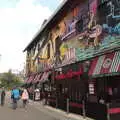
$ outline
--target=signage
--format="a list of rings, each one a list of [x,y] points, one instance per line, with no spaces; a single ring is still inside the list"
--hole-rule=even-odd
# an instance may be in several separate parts
[[[35,92],[35,100],[40,100],[40,92]]]
[[[100,56],[93,59],[91,65],[89,72],[89,75],[94,75],[92,76],[96,75],[107,74],[120,72],[120,51],[116,51],[118,52],[114,52]]]
[[[89,94],[94,95],[95,93],[95,87],[94,83],[89,83]]]

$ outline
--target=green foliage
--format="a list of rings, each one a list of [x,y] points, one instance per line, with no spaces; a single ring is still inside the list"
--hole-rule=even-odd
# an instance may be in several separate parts
[[[23,84],[21,80],[21,78],[14,74],[10,71],[7,72],[2,74],[1,73],[0,80],[0,87],[4,87],[9,90],[10,89],[11,89],[15,86],[21,86]]]

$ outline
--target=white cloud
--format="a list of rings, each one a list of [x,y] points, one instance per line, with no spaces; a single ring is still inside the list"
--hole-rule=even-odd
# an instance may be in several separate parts
[[[0,62],[0,72],[4,72],[11,68],[14,69],[22,69],[23,65],[23,64],[25,61],[25,57],[22,51],[31,40],[39,29],[40,29],[40,25],[42,24],[43,20],[47,18],[51,15],[51,11],[49,10],[50,9],[39,4],[34,4],[34,1],[36,0],[20,0],[16,5],[15,7],[9,8],[1,8],[0,11],[0,17],[1,15],[0,22],[0,54],[2,54],[2,56]]]

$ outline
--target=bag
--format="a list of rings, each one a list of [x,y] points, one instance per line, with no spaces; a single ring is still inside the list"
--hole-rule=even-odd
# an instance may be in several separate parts
[[[19,100],[20,98],[19,94],[18,96],[15,96],[14,91],[11,96],[11,99],[14,99]]]

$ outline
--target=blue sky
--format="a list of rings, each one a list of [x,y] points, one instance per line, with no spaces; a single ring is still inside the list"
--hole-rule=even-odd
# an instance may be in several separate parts
[[[52,12],[53,11],[57,8],[55,7],[58,6],[58,5],[60,1],[61,0],[40,0],[41,5],[46,6],[48,6]],[[39,0],[35,0],[37,1]]]
[[[32,39],[36,33],[37,33],[40,28],[41,25],[44,20],[44,19],[48,19],[61,2],[63,0],[0,0],[0,17],[1,15],[0,22],[0,52],[1,56],[0,63],[0,72],[5,72],[9,70],[10,69],[18,70],[22,70],[24,65],[25,59],[25,53],[22,52],[23,50],[28,44]]]
[[[37,5],[40,4],[43,6],[47,6],[51,11],[54,11],[60,2],[60,0],[34,0],[33,4]],[[8,7],[15,7],[16,5],[20,0],[0,0],[0,8],[3,7],[1,8]]]

